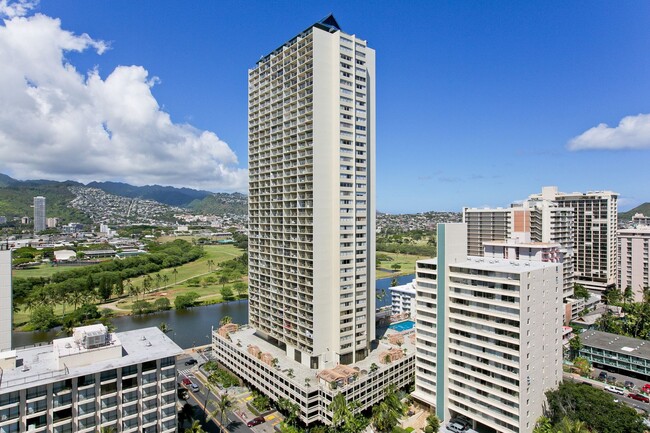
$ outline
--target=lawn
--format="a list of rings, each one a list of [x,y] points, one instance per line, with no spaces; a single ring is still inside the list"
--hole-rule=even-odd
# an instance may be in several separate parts
[[[169,298],[172,303],[177,295],[192,291],[199,293],[202,301],[216,302],[221,301],[220,284],[215,284],[190,288],[187,284],[187,280],[200,276],[206,276],[218,269],[218,263],[241,256],[245,252],[231,245],[209,245],[204,247],[206,254],[194,262],[187,263],[176,268],[177,274],[173,274],[172,268],[162,270],[158,272],[161,276],[168,275],[167,286],[145,295],[144,300],[151,301],[163,296]],[[130,307],[135,298],[128,296],[118,301],[116,315],[130,314]],[[14,325],[26,323],[29,319],[30,311],[25,311],[22,307],[14,315],[13,319]],[[141,286],[144,275],[130,281],[134,285]],[[62,306],[58,305],[54,307],[54,315],[62,315]],[[208,260],[214,261],[211,272],[208,266]],[[73,306],[66,306],[66,313],[74,310]],[[54,272],[67,269],[54,267]],[[106,308],[105,304],[99,304],[98,309]],[[114,303],[118,298],[112,298],[108,303]],[[30,276],[42,276],[35,274],[31,274]],[[227,284],[231,289],[233,284]],[[142,300],[142,295],[137,297]],[[20,270],[21,273],[28,270]],[[22,273],[21,277],[27,276]],[[51,274],[41,274],[46,276]]]
[[[387,255],[393,259],[390,261],[382,261],[376,271],[376,278],[378,279],[411,274],[415,272],[415,267],[416,261],[431,258],[431,257],[412,255],[392,253],[377,251],[377,254]],[[402,268],[397,272],[392,272],[391,267],[394,264],[399,264]],[[387,271],[382,269],[387,269]]]
[[[63,267],[53,266],[49,264],[42,264],[36,267],[25,269],[16,269],[12,270],[12,276],[16,278],[45,277],[49,277],[55,273],[61,271],[68,269],[72,269],[72,267]]]

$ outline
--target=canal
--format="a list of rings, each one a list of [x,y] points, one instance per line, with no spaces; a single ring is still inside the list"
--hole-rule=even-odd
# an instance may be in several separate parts
[[[248,300],[241,300],[192,308],[180,311],[172,310],[139,316],[125,316],[113,318],[112,322],[118,332],[157,326],[164,322],[170,330],[167,335],[183,348],[189,348],[210,343],[210,331],[212,326],[216,327],[223,316],[230,316],[235,323],[243,324],[248,322]],[[20,347],[50,341],[61,336],[58,329],[45,332],[13,332],[12,347]],[[384,278],[376,281],[376,289],[379,297],[376,303],[377,308],[391,304],[389,289],[392,278]],[[397,277],[398,286],[408,283],[414,278],[414,274]],[[387,295],[381,297],[383,289]]]

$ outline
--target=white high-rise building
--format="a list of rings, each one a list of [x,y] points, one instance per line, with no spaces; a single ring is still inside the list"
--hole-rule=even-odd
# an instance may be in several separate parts
[[[284,348],[287,356],[310,368],[320,368],[330,363],[348,364],[364,359],[375,336],[375,265],[375,204],[374,200],[375,164],[375,53],[363,40],[342,31],[332,15],[313,25],[258,61],[248,74],[249,86],[249,322],[260,334]]]
[[[539,202],[544,201],[562,208],[572,208],[574,221],[573,227],[575,264],[574,271],[576,282],[591,290],[603,291],[609,287],[613,287],[617,281],[617,237],[618,209],[617,204],[618,194],[610,191],[604,191],[564,193],[558,191],[557,187],[543,187],[541,194],[532,194],[527,201]]]
[[[38,196],[33,198],[34,218],[34,232],[38,233],[46,229],[46,197]]]
[[[12,299],[12,277],[11,273],[12,259],[12,255],[7,243],[0,242],[0,351],[11,349],[12,325],[13,316]]]
[[[466,208],[463,209],[463,221],[467,226],[467,239],[468,249],[467,254],[473,256],[482,256],[484,251],[483,246],[483,242],[488,241],[504,241],[511,236],[513,228],[513,208]]]
[[[542,414],[546,391],[558,386],[562,376],[562,265],[557,263],[467,256],[467,226],[463,224],[438,224],[438,258],[416,262],[417,309],[416,328],[416,374],[414,398],[434,408],[439,418],[447,422],[459,414],[467,417],[475,428],[486,427],[502,433],[531,433],[538,417]]]
[[[631,229],[623,229],[618,231],[618,286],[622,291],[629,287],[632,289],[635,301],[639,302],[643,302],[645,292],[650,286],[650,227],[646,226],[641,226]]]

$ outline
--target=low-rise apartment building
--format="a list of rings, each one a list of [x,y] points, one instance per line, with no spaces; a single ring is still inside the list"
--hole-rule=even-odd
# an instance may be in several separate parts
[[[610,333],[592,330],[588,330],[580,334],[580,340],[582,344],[580,351],[580,356],[584,357],[590,361],[593,366],[613,372],[630,376],[640,377],[645,380],[650,380],[650,341],[633,338]]]

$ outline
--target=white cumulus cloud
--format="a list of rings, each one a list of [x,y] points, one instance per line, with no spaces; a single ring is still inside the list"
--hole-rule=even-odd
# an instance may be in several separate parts
[[[591,128],[569,141],[568,146],[568,150],[605,149],[613,150],[620,149],[650,149],[650,114],[639,114],[635,116],[627,116],[622,119],[616,127],[611,127],[606,124],[602,123],[595,127]]]
[[[247,170],[238,167],[236,154],[212,132],[200,130],[190,125],[172,122],[169,114],[162,110],[151,91],[157,81],[143,66],[117,66],[104,80],[96,69],[83,75],[65,58],[66,52],[92,50],[99,54],[109,48],[106,42],[94,40],[87,34],[77,35],[63,29],[59,20],[40,14],[25,16],[34,3],[26,1],[8,4],[6,0],[0,0],[0,16],[8,17],[0,25],[0,165],[0,171],[21,178],[73,179],[82,181],[99,180],[121,180],[139,185],[153,183],[215,190],[246,190]]]

